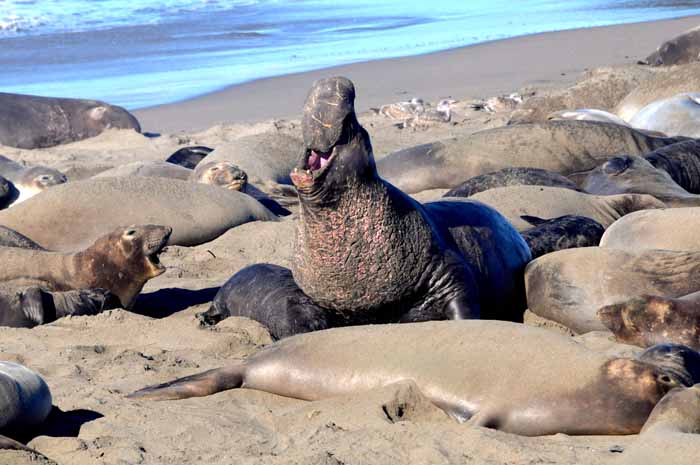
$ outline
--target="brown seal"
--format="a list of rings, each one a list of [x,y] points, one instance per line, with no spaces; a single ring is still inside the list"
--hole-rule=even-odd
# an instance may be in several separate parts
[[[653,66],[667,66],[685,64],[700,61],[700,25],[683,33],[663,43],[651,54],[645,60],[646,63]]]

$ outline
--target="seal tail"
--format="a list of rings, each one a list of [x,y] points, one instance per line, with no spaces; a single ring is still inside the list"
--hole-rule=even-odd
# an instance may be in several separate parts
[[[244,365],[240,363],[232,366],[210,370],[197,374],[177,379],[163,384],[147,387],[137,391],[126,397],[132,399],[157,400],[173,400],[207,396],[218,392],[241,387],[243,383],[244,373]]]

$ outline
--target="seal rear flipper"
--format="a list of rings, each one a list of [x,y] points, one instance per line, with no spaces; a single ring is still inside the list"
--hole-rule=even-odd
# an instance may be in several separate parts
[[[147,387],[137,391],[127,396],[127,398],[134,399],[157,400],[175,400],[193,397],[201,397],[227,390],[242,387],[244,375],[244,365],[242,363],[227,367],[214,369],[158,385]]]
[[[107,289],[96,288],[94,289],[84,289],[61,292],[50,293],[55,313],[55,318],[59,318],[69,315],[96,315],[106,310],[118,308],[122,307],[121,303],[118,298]]]
[[[40,325],[56,320],[55,310],[51,300],[50,295],[38,287],[30,287],[19,293],[19,300],[22,313],[26,316],[26,318],[36,325]]]

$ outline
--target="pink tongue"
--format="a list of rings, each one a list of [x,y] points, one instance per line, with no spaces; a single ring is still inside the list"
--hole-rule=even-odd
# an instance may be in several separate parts
[[[317,170],[321,168],[321,157],[317,152],[313,151],[311,151],[311,155],[309,156],[308,163],[308,168],[312,170],[313,171]]]

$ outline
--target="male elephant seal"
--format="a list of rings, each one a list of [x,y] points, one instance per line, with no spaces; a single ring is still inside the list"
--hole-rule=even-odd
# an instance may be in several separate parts
[[[203,159],[214,150],[203,146],[193,146],[191,147],[185,147],[178,150],[167,158],[165,162],[181,166],[188,169],[194,169],[198,164]]]
[[[638,210],[660,208],[664,208],[665,204],[649,195],[631,194],[625,194],[606,196],[597,196],[562,188],[541,186],[507,186],[488,190],[475,195],[470,198],[484,203],[494,208],[507,218],[514,227],[520,231],[532,228],[530,224],[522,219],[522,215],[544,218],[550,218],[568,215],[584,216],[593,219],[604,227],[610,226],[613,222],[627,214]]]
[[[698,362],[657,363],[659,357],[615,358],[589,349],[570,338],[547,330],[508,322],[488,321],[458,321],[382,326],[374,325],[332,329],[299,335],[279,341],[233,366],[209,371],[138,391],[131,398],[166,400],[208,395],[228,389],[243,387],[306,400],[315,400],[367,391],[405,380],[412,380],[427,398],[458,420],[521,435],[574,434],[631,434],[639,431],[656,403],[672,388],[695,383]]]
[[[291,177],[298,191],[301,207],[292,272],[296,283],[315,303],[336,313],[341,320],[351,323],[473,318],[477,317],[518,319],[522,318],[521,272],[531,256],[527,245],[515,229],[496,211],[480,203],[466,200],[435,202],[422,205],[378,176],[369,136],[356,119],[354,108],[355,88],[346,78],[331,78],[316,81],[306,100],[302,123],[305,151]]]
[[[653,66],[667,66],[685,64],[700,61],[700,26],[689,30],[661,44],[656,51],[649,55],[644,61]]]
[[[582,247],[597,246],[605,230],[601,224],[590,218],[572,215],[567,215],[550,219],[544,219],[531,216],[524,216],[520,218],[534,226],[522,232],[523,237],[530,248],[533,259],[559,250]]]
[[[536,315],[561,324],[579,334],[591,331],[606,331],[606,327],[595,314],[599,308],[626,300],[641,294],[649,294],[676,297],[697,291],[700,280],[700,252],[682,252],[662,250],[650,250],[634,252],[598,247],[586,247],[559,251],[542,256],[531,262],[526,269],[525,280],[529,310]]]
[[[23,432],[42,423],[48,416],[52,408],[52,399],[50,390],[43,378],[38,374],[22,365],[6,361],[0,361],[0,432],[14,434]],[[0,436],[0,448],[25,448],[4,436]]]
[[[700,292],[695,292],[678,298],[650,295],[643,295],[618,303],[603,307],[597,311],[597,315],[608,329],[612,331],[618,341],[623,343],[646,347],[661,343],[673,343],[682,344],[700,351]]]
[[[514,168],[505,168],[501,170],[473,177],[445,193],[442,197],[469,197],[478,193],[494,188],[515,185],[532,185],[558,187],[576,190],[580,190],[573,182],[560,174],[541,169],[516,167]]]
[[[16,194],[12,197],[12,201],[8,202],[7,206],[16,204],[25,200],[53,186],[67,182],[67,177],[58,171],[44,166],[25,166],[12,160],[0,155],[0,176],[10,181],[16,190]]]
[[[165,246],[172,231],[170,227],[151,225],[119,227],[109,234],[100,238],[92,245],[83,251],[71,254],[6,247],[0,248],[0,262],[4,264],[0,271],[0,283],[17,286],[37,286],[50,291],[61,291],[102,288],[111,291],[119,300],[124,308],[130,308],[134,300],[148,280],[163,273],[165,269],[160,263],[158,255]]]
[[[672,138],[653,137],[633,129],[615,124],[587,121],[566,120],[514,125],[480,131],[465,137],[455,138],[418,146],[392,153],[377,162],[379,175],[405,192],[414,193],[429,189],[452,188],[472,177],[510,167],[530,167],[556,172],[564,175],[593,168],[606,159],[623,154],[634,154],[641,155],[680,140]]]
[[[695,138],[700,137],[700,91],[691,93],[684,93],[665,99],[655,101],[639,110],[630,121],[630,125],[641,130],[656,131],[672,136],[681,136]]]
[[[695,251],[700,252],[700,207],[691,207],[689,208],[676,208],[651,211],[640,211],[629,215],[613,223],[603,236],[600,245],[604,247],[632,251],[659,249],[681,251]],[[700,290],[700,283],[696,289]]]
[[[83,289],[58,292],[51,292],[36,286],[22,289],[0,285],[0,326],[29,328],[54,321],[67,315],[94,315],[106,310],[121,307],[121,303],[118,298],[106,289]]]
[[[249,196],[207,185],[165,178],[127,177],[95,178],[65,184],[57,186],[10,209],[0,211],[0,223],[34,240],[50,250],[63,251],[75,251],[87,247],[99,237],[122,225],[156,223],[172,227],[171,245],[197,245],[214,239],[231,228],[247,222],[259,220],[274,221],[278,218],[257,201]]]
[[[657,168],[666,171],[677,184],[687,191],[693,194],[700,194],[700,141],[696,140],[688,140],[667,146],[644,155],[644,158]]]
[[[48,147],[93,137],[108,128],[140,130],[140,126],[135,117],[121,107],[110,105],[100,101],[44,97],[5,93],[0,93],[0,145],[28,149]]]

